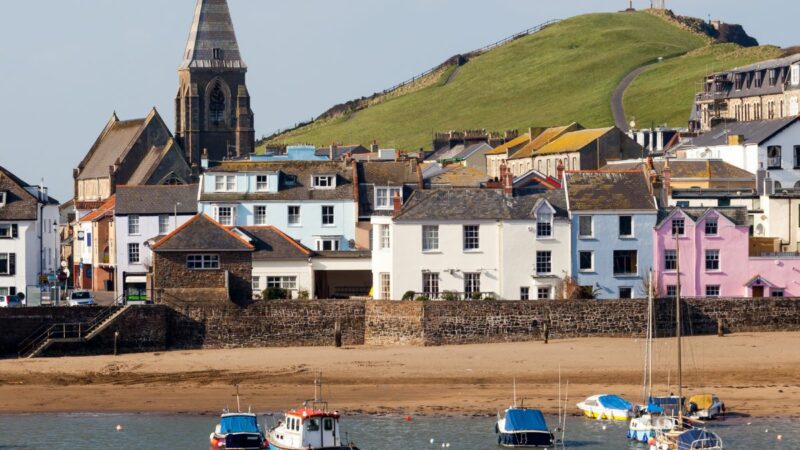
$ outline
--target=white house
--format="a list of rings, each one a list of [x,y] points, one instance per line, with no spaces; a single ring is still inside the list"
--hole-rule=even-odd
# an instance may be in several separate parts
[[[152,264],[152,253],[149,246],[160,238],[170,233],[193,217],[197,212],[198,185],[144,185],[140,186],[118,186],[116,196],[115,220],[116,276],[115,284],[117,296],[124,295],[127,300],[143,300],[146,296],[146,279]]]
[[[47,195],[47,188],[40,186],[31,186],[26,183],[4,168],[0,166],[0,295],[23,294],[27,299],[28,305],[37,303],[42,289],[48,289],[52,282],[43,280],[43,276],[55,276],[60,267],[58,224],[59,217],[58,202]]]
[[[775,189],[800,187],[800,118],[794,116],[776,120],[724,123],[716,126],[706,133],[692,140],[691,145],[681,152],[684,158],[720,159],[755,175],[759,169],[767,170],[770,178],[775,181]]]
[[[372,254],[374,298],[398,300],[410,293],[414,298],[443,299],[548,299],[559,297],[558,288],[570,269],[570,228],[563,191],[512,192],[509,179],[504,189],[452,189],[415,192],[393,217],[382,216],[372,218],[376,229]]]

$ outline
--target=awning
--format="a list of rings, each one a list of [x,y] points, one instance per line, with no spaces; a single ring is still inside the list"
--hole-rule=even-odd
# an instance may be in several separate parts
[[[125,283],[132,284],[146,284],[146,275],[137,275],[135,276],[131,275],[125,277]]]

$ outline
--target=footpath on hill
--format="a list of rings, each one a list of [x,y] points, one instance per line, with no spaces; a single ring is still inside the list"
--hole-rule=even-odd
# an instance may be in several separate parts
[[[214,413],[231,402],[235,384],[239,384],[245,403],[260,411],[278,411],[293,407],[312,395],[314,371],[323,370],[325,393],[332,407],[347,412],[417,414],[493,414],[510,403],[512,380],[516,377],[518,394],[529,404],[553,412],[556,408],[559,366],[565,383],[569,380],[569,404],[596,393],[619,393],[636,402],[641,396],[643,340],[628,338],[590,338],[540,342],[431,347],[267,348],[263,349],[189,350],[128,355],[0,361],[0,413],[79,412],[159,412]],[[724,399],[729,411],[757,415],[800,416],[800,332],[736,334],[724,337],[708,336],[686,338],[684,349],[684,393],[714,392]],[[675,370],[674,339],[658,339],[654,346],[654,386],[658,395],[674,391]]]

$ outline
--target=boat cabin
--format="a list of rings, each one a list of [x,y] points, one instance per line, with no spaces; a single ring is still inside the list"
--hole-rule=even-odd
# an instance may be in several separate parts
[[[274,430],[275,444],[281,448],[297,449],[316,448],[337,447],[341,445],[339,422],[339,413],[310,408],[302,408],[289,411],[285,417],[285,421]]]

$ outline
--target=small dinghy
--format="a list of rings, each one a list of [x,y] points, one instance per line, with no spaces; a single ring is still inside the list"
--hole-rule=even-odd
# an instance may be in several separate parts
[[[498,444],[504,447],[537,448],[549,448],[554,446],[555,440],[554,436],[549,430],[544,416],[540,410],[518,407],[511,407],[506,410],[503,418],[498,418],[495,431],[498,435]]]
[[[615,395],[605,394],[591,396],[576,405],[583,413],[587,417],[597,419],[601,419],[623,421],[629,420],[632,416],[633,405],[621,397]]]

